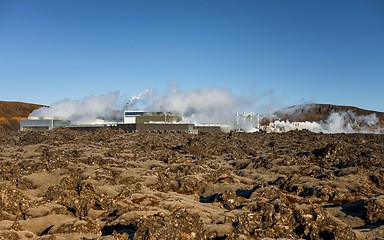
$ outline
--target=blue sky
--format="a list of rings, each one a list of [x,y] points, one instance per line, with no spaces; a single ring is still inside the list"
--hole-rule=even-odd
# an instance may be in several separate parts
[[[192,91],[203,88],[217,88],[227,90],[236,96],[252,99],[252,104],[245,107],[257,109],[266,105],[275,108],[310,102],[350,105],[384,112],[384,0],[378,0],[240,0],[236,1],[218,0],[64,0],[0,0],[0,100],[29,102],[49,105],[61,99],[76,99],[118,91],[122,97],[127,99],[147,89],[162,94],[167,93],[169,84],[174,85],[181,91]]]

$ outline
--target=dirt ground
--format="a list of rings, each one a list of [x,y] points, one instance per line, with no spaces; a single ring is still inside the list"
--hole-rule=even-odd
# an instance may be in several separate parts
[[[271,238],[296,239],[384,239],[384,135],[352,134],[325,135],[302,131],[283,133],[236,133],[224,134],[152,133],[128,133],[103,129],[93,132],[60,129],[49,132],[14,132],[0,133],[0,239],[256,239]]]

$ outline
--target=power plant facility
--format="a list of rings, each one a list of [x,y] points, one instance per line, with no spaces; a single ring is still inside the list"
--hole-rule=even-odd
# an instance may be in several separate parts
[[[224,131],[220,125],[210,124],[195,124],[182,122],[182,116],[171,112],[155,112],[139,110],[131,110],[131,105],[129,101],[124,111],[118,111],[120,114],[119,118],[116,113],[112,116],[106,117],[101,116],[88,123],[74,124],[69,120],[60,118],[50,117],[29,117],[20,121],[20,131],[48,131],[57,128],[68,128],[78,130],[86,130],[90,131],[98,129],[102,127],[108,127],[112,129],[121,129],[127,132],[187,132],[191,133],[206,132],[218,133]]]
[[[62,101],[55,103],[48,107],[44,107],[37,109],[30,114],[28,118],[20,121],[20,131],[48,131],[57,128],[68,128],[78,130],[86,130],[91,131],[99,128],[106,127],[113,129],[121,129],[127,132],[187,132],[191,133],[206,132],[214,133],[235,131],[244,132],[253,132],[259,129],[260,115],[252,112],[235,113],[225,112],[225,107],[221,102],[218,106],[223,109],[216,108],[216,104],[207,103],[190,101],[186,103],[179,99],[175,99],[163,101],[159,100],[159,104],[153,104],[153,101],[148,104],[147,99],[152,94],[152,90],[146,90],[127,101],[123,109],[119,110],[116,106],[112,108],[116,95],[113,93],[104,95],[97,97],[91,97],[78,101]]]
[[[180,115],[174,114],[170,112],[155,112],[139,111],[135,111],[127,110],[129,111],[124,111],[124,124],[139,124],[155,122],[159,122],[172,123],[179,122],[183,119]]]
[[[20,131],[48,131],[57,128],[69,128],[77,130],[87,130],[91,131],[103,127],[108,127],[116,130],[121,129],[127,132],[187,132],[192,133],[205,132],[220,133],[222,130],[220,125],[197,125],[189,123],[181,123],[180,121],[181,117],[176,115],[163,115],[157,112],[156,113],[146,112],[146,114],[137,116],[129,115],[129,117],[124,119],[127,122],[118,122],[114,123],[108,122],[104,124],[86,124],[76,125],[70,124],[70,120],[66,120],[51,118],[29,118],[20,121]],[[173,120],[179,120],[177,122]]]
[[[306,129],[316,132],[331,133],[338,133],[342,132],[383,133],[380,120],[377,116],[381,112],[376,112],[369,114],[357,114],[353,111],[336,111],[336,107],[329,105],[323,105],[315,104],[294,106],[268,115],[262,115],[252,112],[242,112],[230,113],[225,104],[221,103],[217,105],[205,101],[209,98],[204,98],[204,101],[198,101],[196,96],[185,104],[180,96],[170,99],[157,100],[155,104],[144,104],[146,108],[132,108],[132,103],[139,100],[141,95],[150,94],[150,90],[133,97],[126,104],[125,109],[111,108],[114,99],[114,95],[108,95],[97,98],[88,98],[81,102],[66,101],[53,104],[49,107],[43,107],[34,110],[27,119],[20,119],[20,131],[48,131],[57,128],[68,128],[78,130],[92,131],[101,128],[119,129],[128,132],[186,132],[190,133],[209,132],[214,133],[235,131],[240,132],[281,132]],[[312,119],[308,121],[303,121],[303,116]],[[329,109],[327,115],[321,112],[325,109]]]
[[[54,118],[34,117],[30,117],[27,119],[21,119],[20,122],[20,130],[23,131],[46,131],[51,130],[55,128],[62,127],[69,127],[70,125],[70,121],[68,120]]]

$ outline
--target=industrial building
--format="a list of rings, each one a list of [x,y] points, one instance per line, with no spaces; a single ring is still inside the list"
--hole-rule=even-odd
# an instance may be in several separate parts
[[[172,123],[179,122],[183,119],[180,115],[174,114],[170,112],[157,112],[137,111],[124,111],[124,124],[140,124],[153,122],[157,122]]]
[[[23,131],[44,131],[51,130],[58,127],[69,127],[70,125],[70,121],[68,120],[59,119],[55,118],[30,118],[26,119],[21,119],[20,122],[20,130]]]
[[[102,124],[71,125],[70,121],[56,118],[29,118],[20,121],[20,131],[46,131],[61,127],[65,127],[77,130],[82,130],[91,131],[96,130],[102,127],[107,127],[111,129],[121,129],[127,132],[187,132],[191,133],[206,132],[218,133],[222,131],[219,125],[196,125],[188,123],[179,123],[182,119],[180,115],[173,114],[168,112],[155,112],[133,111],[124,111],[124,122],[116,122],[106,121]]]
[[[127,132],[189,132],[191,133],[195,131],[194,129],[194,125],[193,124],[183,123],[163,123],[160,122],[156,123],[149,123],[127,124],[119,124],[116,126],[118,129],[122,129]]]
[[[219,125],[213,126],[197,126],[193,124],[185,123],[141,123],[143,124],[137,123],[139,124],[118,124],[114,126],[103,126],[109,128],[113,130],[117,130],[121,129],[127,132],[148,132],[171,133],[177,133],[182,132],[195,133],[193,134],[207,132],[214,133],[218,133],[223,132]],[[75,130],[79,130],[94,131],[102,127],[100,126],[94,126],[91,125],[87,126],[74,126],[68,127]]]

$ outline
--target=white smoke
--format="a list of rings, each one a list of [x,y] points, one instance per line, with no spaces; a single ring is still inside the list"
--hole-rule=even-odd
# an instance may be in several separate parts
[[[294,122],[292,123],[288,121],[275,121],[273,124],[273,130],[277,131],[281,131],[302,130],[306,129],[313,132],[334,133],[383,133],[383,130],[377,117],[375,113],[368,115],[362,115],[358,116],[353,112],[348,111],[348,112],[333,113],[329,116],[327,120],[318,122]]]
[[[232,95],[229,91],[215,88],[209,89],[201,89],[190,91],[177,91],[174,86],[168,93],[163,95],[153,96],[153,90],[147,89],[125,101],[127,106],[117,106],[122,103],[117,92],[110,93],[98,96],[93,96],[87,97],[81,100],[61,100],[54,103],[49,107],[44,107],[33,111],[28,117],[58,118],[71,121],[71,124],[90,124],[103,123],[103,118],[114,118],[117,112],[111,109],[120,109],[121,119],[123,115],[122,109],[138,109],[147,111],[164,112],[171,112],[179,114],[183,116],[183,122],[194,123],[224,123],[226,124],[235,122],[235,109],[241,101]]]
[[[74,124],[84,124],[97,123],[102,122],[97,118],[103,117],[110,112],[111,108],[116,102],[118,98],[118,94],[119,93],[115,92],[110,93],[98,96],[92,96],[85,98],[81,100],[61,100],[54,103],[49,107],[45,107],[34,110],[28,117],[40,117],[59,118],[69,120]]]
[[[183,115],[183,122],[200,123],[228,123],[230,115],[234,113],[234,109],[238,106],[239,102],[229,91],[215,88],[209,89],[205,88],[192,91],[184,92],[179,92],[174,89],[166,95],[160,96],[152,102],[148,108],[151,111],[170,111]]]
[[[146,101],[147,100],[148,102],[148,98],[152,95],[153,91],[150,89],[145,89],[145,90],[137,95],[133,96],[127,103],[126,108],[126,110],[131,110],[133,106],[133,104],[138,105],[144,105],[144,106],[148,104]],[[144,97],[146,98],[143,98]]]
[[[129,107],[141,105],[143,110],[159,112],[171,112],[180,114],[183,118],[183,122],[196,123],[230,124],[235,129],[240,129],[247,132],[251,132],[256,131],[259,123],[258,115],[251,112],[236,115],[236,109],[245,102],[243,98],[238,98],[233,95],[227,90],[215,88],[206,88],[190,91],[178,91],[173,87],[169,93],[155,97],[152,96],[153,90],[147,89],[133,97],[128,101]],[[59,119],[70,120],[72,124],[89,124],[104,123],[103,119],[113,119],[117,121],[122,120],[123,114],[121,106],[122,102],[117,91],[103,95],[87,97],[81,100],[61,100],[54,103],[49,107],[44,107],[33,111],[28,117],[61,118]],[[301,130],[306,129],[314,132],[333,133],[384,133],[384,131],[376,114],[364,115],[357,115],[353,112],[344,112],[332,113],[327,120],[318,122],[301,122],[275,121],[271,127],[271,131],[280,131]],[[285,111],[294,112],[298,112],[297,108],[293,108]]]

